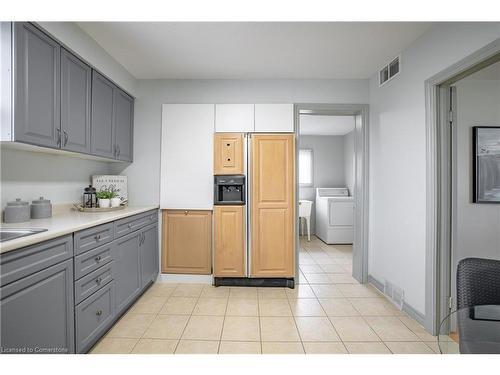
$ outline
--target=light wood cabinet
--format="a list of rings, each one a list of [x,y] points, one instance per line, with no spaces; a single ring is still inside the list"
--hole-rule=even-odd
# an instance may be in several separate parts
[[[185,274],[202,274],[206,275],[211,274],[212,211],[198,210],[164,210],[162,215],[163,219],[162,228],[162,272],[166,273]]]
[[[242,133],[216,133],[214,136],[214,175],[239,174],[244,174],[244,146],[243,148],[244,136]]]
[[[246,265],[245,262],[245,231],[244,206],[214,206],[214,276],[219,277],[244,277]]]
[[[251,201],[251,239],[252,249],[250,273],[252,277],[293,277],[295,269],[295,139],[293,134],[255,134],[251,139]]]
[[[294,117],[293,104],[255,104],[255,132],[271,132],[275,133],[282,132],[294,132]]]

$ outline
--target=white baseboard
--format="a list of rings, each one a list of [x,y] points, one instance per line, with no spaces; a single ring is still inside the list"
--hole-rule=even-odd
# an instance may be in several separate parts
[[[177,274],[160,274],[157,280],[158,282],[185,283],[198,283],[212,285],[213,281],[212,275],[199,275]]]

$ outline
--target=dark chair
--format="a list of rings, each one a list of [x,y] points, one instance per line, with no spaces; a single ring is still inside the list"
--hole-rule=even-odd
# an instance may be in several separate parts
[[[457,272],[457,297],[459,341],[460,353],[500,353],[500,322],[496,322],[480,321],[471,319],[468,307],[469,308],[480,305],[500,305],[500,260],[476,258],[465,258],[459,262]]]

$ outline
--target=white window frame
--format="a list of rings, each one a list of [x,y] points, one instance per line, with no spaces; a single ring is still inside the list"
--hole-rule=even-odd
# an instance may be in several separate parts
[[[312,149],[308,148],[300,148],[299,151],[299,168],[298,172],[299,176],[299,186],[302,187],[310,187],[314,186],[314,154]],[[300,156],[303,151],[306,152],[310,153],[310,182],[306,183],[304,183],[300,182],[301,171],[300,170]]]

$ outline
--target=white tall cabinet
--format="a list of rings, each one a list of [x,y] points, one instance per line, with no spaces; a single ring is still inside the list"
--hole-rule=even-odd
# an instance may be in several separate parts
[[[294,132],[294,117],[293,104],[255,104],[255,120],[254,132],[259,133],[274,132],[272,133],[290,132]]]
[[[215,104],[215,131],[227,133],[232,132],[254,132],[254,104]]]
[[[185,209],[211,210],[213,206],[213,139],[215,116],[215,109],[214,104],[163,104],[162,109],[161,175],[160,198],[160,209]]]

